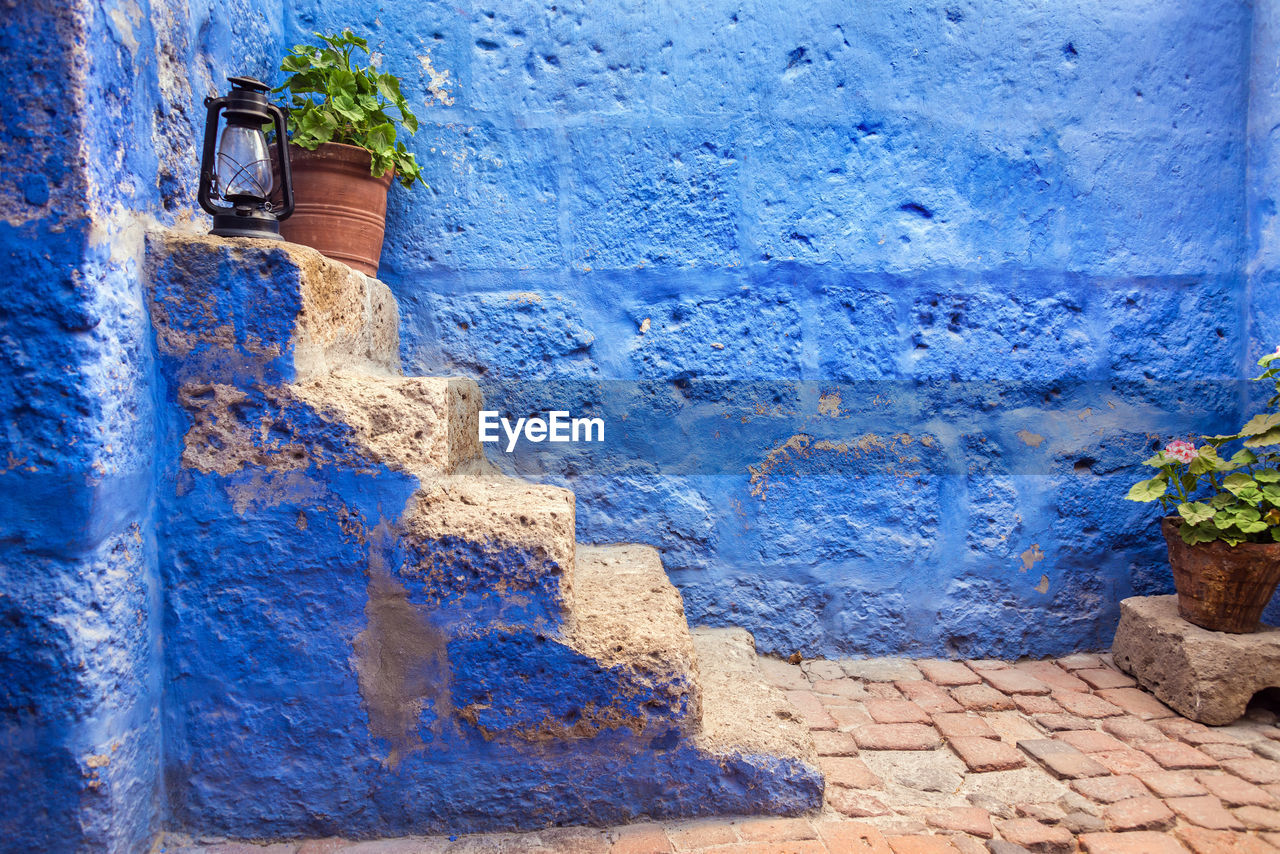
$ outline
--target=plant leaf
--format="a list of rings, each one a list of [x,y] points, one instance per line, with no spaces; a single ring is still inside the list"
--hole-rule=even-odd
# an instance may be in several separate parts
[[[1183,524],[1180,528],[1180,533],[1184,542],[1194,545],[1200,543],[1211,542],[1222,537],[1220,532],[1207,525],[1195,525]]]
[[[1257,488],[1255,482],[1249,474],[1241,472],[1237,472],[1224,478],[1222,484],[1224,488],[1238,496],[1241,490]]]
[[[1254,416],[1242,429],[1240,435],[1245,436],[1257,436],[1268,432],[1275,428],[1280,427],[1280,413],[1264,413]]]
[[[1232,456],[1230,460],[1230,465],[1233,469],[1255,464],[1258,460],[1257,456],[1252,452],[1246,449],[1242,449]]]
[[[1215,514],[1214,509],[1208,505],[1200,502],[1191,502],[1179,504],[1178,511],[1181,517],[1188,523],[1194,525],[1207,521],[1213,518]]]
[[[1254,435],[1246,439],[1243,444],[1247,447],[1261,447],[1273,445],[1280,445],[1280,425],[1265,432]]]
[[[1148,480],[1141,481],[1133,485],[1126,496],[1126,499],[1141,502],[1150,502],[1158,499],[1166,493],[1168,487],[1165,475],[1162,474]]]

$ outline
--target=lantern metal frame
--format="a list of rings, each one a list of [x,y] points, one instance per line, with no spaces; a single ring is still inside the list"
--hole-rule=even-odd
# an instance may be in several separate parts
[[[254,78],[240,76],[227,78],[233,89],[222,97],[204,99],[207,111],[200,170],[198,201],[202,208],[213,217],[212,234],[220,236],[279,239],[279,221],[286,219],[294,212],[294,200],[284,111],[267,100],[268,86]],[[216,154],[220,117],[225,118],[227,125],[253,129],[259,132],[269,122],[274,125],[277,156],[272,162],[273,187],[265,197],[241,194],[229,199],[220,195],[217,183]],[[274,209],[271,197],[277,189],[282,205]],[[214,197],[229,202],[230,206],[214,205]]]

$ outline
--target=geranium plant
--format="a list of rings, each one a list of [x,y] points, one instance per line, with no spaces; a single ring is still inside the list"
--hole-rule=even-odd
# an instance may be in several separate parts
[[[401,90],[399,78],[370,66],[353,64],[353,56],[357,50],[369,55],[367,40],[347,30],[338,36],[315,33],[322,45],[296,45],[284,58],[280,70],[289,74],[284,84],[272,91],[289,94],[288,130],[293,144],[312,151],[327,142],[360,146],[372,155],[371,174],[380,177],[393,168],[397,180],[406,188],[423,181],[420,167],[414,156],[397,137],[397,126],[401,126],[412,136],[420,125]]]
[[[1167,513],[1175,511],[1181,519],[1179,531],[1184,543],[1193,544],[1222,540],[1232,546],[1245,542],[1263,543],[1280,542],[1280,347],[1276,352],[1263,357],[1258,364],[1266,370],[1257,379],[1275,381],[1276,393],[1267,403],[1269,411],[1251,418],[1237,434],[1201,437],[1202,444],[1179,440],[1171,442],[1143,464],[1158,469],[1158,475],[1133,485],[1126,498],[1141,502],[1159,501]],[[1238,448],[1229,457],[1223,455],[1232,447]]]

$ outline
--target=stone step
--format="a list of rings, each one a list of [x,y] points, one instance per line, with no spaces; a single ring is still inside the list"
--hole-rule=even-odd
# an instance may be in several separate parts
[[[632,696],[645,696],[643,715],[654,720],[641,727],[647,731],[658,720],[684,727],[700,720],[700,696],[695,653],[680,594],[666,576],[658,550],[646,545],[579,545],[576,553],[573,606],[567,616],[564,636],[569,646],[597,662],[624,683]]]
[[[800,714],[779,690],[767,682],[759,666],[752,636],[746,630],[735,628],[695,628],[690,632],[697,657],[702,704],[701,728],[695,740],[697,747],[705,753],[768,765],[783,776],[821,779],[814,741]]]
[[[578,546],[574,564],[572,601],[566,605],[560,630],[551,634],[536,627],[513,627],[509,621],[463,633],[448,647],[453,673],[453,702],[462,717],[480,728],[487,738],[509,737],[527,742],[591,738],[604,731],[626,729],[641,737],[688,735],[698,729],[700,709],[694,650],[679,594],[667,579],[656,550],[646,546],[616,545],[612,546]]]
[[[183,464],[205,472],[231,473],[250,466],[276,471],[342,468],[364,472],[384,468],[411,474],[424,481],[449,474],[481,474],[491,471],[478,441],[476,424],[482,395],[473,380],[462,378],[409,378],[349,369],[276,385],[187,382],[177,389],[176,398],[190,419],[183,438]]]
[[[387,285],[297,244],[160,231],[148,235],[151,316],[161,354],[180,360],[174,367],[178,381],[274,384],[327,373],[339,368],[361,368],[395,375],[400,371],[397,303]]]
[[[575,504],[573,492],[563,488],[532,483],[494,474],[462,474],[425,478],[405,509],[398,524],[399,575],[406,588],[409,601],[432,612],[448,612],[440,617],[455,635],[478,631],[491,624],[533,631],[549,636],[558,634],[572,599],[575,558]]]
[[[289,391],[328,422],[349,427],[357,444],[364,449],[367,461],[428,478],[437,474],[481,474],[489,469],[478,439],[478,416],[483,399],[478,385],[471,378],[401,377],[346,369],[311,377],[289,384]]]

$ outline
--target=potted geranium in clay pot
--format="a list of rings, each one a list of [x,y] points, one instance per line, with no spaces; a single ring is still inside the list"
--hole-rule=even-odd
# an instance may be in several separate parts
[[[419,123],[401,92],[399,78],[352,62],[353,53],[358,50],[368,55],[367,40],[346,31],[336,37],[315,33],[322,45],[296,45],[284,59],[280,68],[290,76],[274,92],[289,94],[288,113],[289,149],[296,203],[292,217],[281,224],[284,239],[309,246],[372,276],[377,273],[384,234],[388,188],[394,179],[407,188],[424,179],[414,156],[397,137],[397,125],[413,135]]]
[[[1256,632],[1262,613],[1280,580],[1280,410],[1280,365],[1280,348],[1258,361],[1266,370],[1258,379],[1275,380],[1277,393],[1267,404],[1271,411],[1255,416],[1236,434],[1202,437],[1203,444],[1175,440],[1143,464],[1160,470],[1156,476],[1131,487],[1127,499],[1144,502],[1159,501],[1169,514],[1161,520],[1178,597],[1179,611],[1185,620],[1211,630],[1235,633]],[[1239,448],[1227,458],[1222,455],[1230,448]]]

